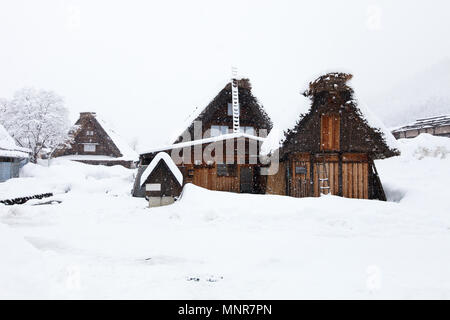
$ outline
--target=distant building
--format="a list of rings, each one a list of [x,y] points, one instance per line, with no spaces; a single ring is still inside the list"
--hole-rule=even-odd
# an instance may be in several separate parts
[[[3,182],[11,178],[19,177],[19,172],[20,168],[28,162],[29,156],[31,150],[17,146],[13,138],[9,135],[4,127],[0,124],[0,182]]]
[[[87,164],[113,166],[114,165],[121,165],[128,168],[134,168],[138,160],[138,154],[103,120],[97,116],[95,112],[82,112],[78,120],[75,125],[75,129],[71,133],[73,140],[68,146],[64,146],[59,148],[53,152],[52,157],[57,157],[82,162]]]
[[[403,126],[392,131],[392,132],[396,139],[407,138],[413,138],[417,136],[422,133],[426,133],[438,136],[450,137],[450,115],[442,115],[440,116],[430,117],[416,120],[414,123],[407,125]]]

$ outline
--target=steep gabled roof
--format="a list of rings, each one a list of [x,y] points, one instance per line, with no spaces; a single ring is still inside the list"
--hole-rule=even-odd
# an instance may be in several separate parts
[[[28,158],[31,151],[31,150],[17,146],[17,145],[14,140],[8,133],[4,127],[0,123],[0,157],[21,158]]]
[[[186,120],[182,130],[178,131],[177,135],[173,139],[175,143],[179,142],[180,138],[184,132],[193,130],[193,125],[194,121],[200,121],[204,122],[210,120],[209,118],[213,113],[218,106],[219,108],[218,102],[221,97],[226,94],[230,95],[230,103],[231,101],[231,85],[229,81],[225,82],[223,87],[217,95],[211,100],[207,106],[203,108],[197,107]],[[246,96],[250,98],[247,104],[262,120],[268,124],[268,132],[272,127],[272,122],[270,118],[264,109],[264,108],[259,102],[256,97],[253,96],[251,92],[252,87],[250,82],[248,78],[243,78],[238,80],[239,93],[240,97],[245,91]]]
[[[119,156],[115,157],[104,157],[100,160],[115,160],[134,161],[138,161],[138,155],[126,142],[120,135],[116,133],[115,129],[106,121],[93,112],[86,112],[82,115],[88,116],[91,120],[95,122],[99,129],[103,131],[111,140],[115,153]],[[80,160],[84,157],[93,157],[90,155],[76,155]],[[78,126],[81,122],[81,115],[80,118],[76,123]],[[79,131],[75,133],[75,137],[77,135]]]
[[[96,119],[99,123],[100,125],[106,133],[111,139],[114,144],[122,155],[121,158],[124,160],[131,160],[136,161],[138,160],[138,156],[137,152],[133,150],[123,138],[118,134],[116,132],[109,123],[104,120],[104,119],[95,117],[97,118]]]
[[[376,116],[373,115],[370,111],[360,100],[356,98],[353,90],[348,83],[352,78],[352,74],[338,73],[329,73],[318,78],[309,84],[309,88],[304,92],[304,96],[312,100],[307,111],[300,116],[294,126],[286,129],[279,139],[270,135],[267,139],[267,144],[262,146],[262,152],[268,154],[278,146],[283,149],[297,134],[303,130],[306,124],[313,116],[319,105],[318,101],[314,101],[322,94],[326,92],[332,94],[336,94],[340,92],[347,92],[348,98],[344,105],[340,106],[342,110],[347,110],[357,116],[360,120],[360,125],[366,129],[366,131],[371,133],[370,143],[374,144],[374,158],[383,158],[398,154],[397,142],[391,133]]]
[[[140,186],[142,187],[143,185],[154,170],[160,162],[161,161],[165,162],[165,163],[173,175],[181,186],[182,186],[183,182],[183,175],[170,156],[170,155],[164,152],[159,152],[155,157],[150,163],[142,174],[140,178]]]

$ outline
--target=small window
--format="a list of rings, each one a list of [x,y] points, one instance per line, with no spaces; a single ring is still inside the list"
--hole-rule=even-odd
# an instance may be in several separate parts
[[[251,135],[255,135],[255,131],[254,127],[250,126],[241,126],[240,128],[240,132],[243,133]]]
[[[94,144],[84,144],[84,152],[95,152],[96,150],[96,145]]]
[[[86,135],[89,136],[93,136],[94,134],[94,132],[90,130],[88,130],[87,132],[86,130]]]
[[[236,176],[236,174],[237,168],[235,164],[217,164],[217,176]]]
[[[229,128],[228,126],[212,125],[211,128],[211,137],[214,137],[222,135],[230,133],[229,132]]]
[[[228,103],[227,115],[232,116],[233,114],[233,112],[232,103]],[[239,114],[240,112],[240,103],[239,105]]]

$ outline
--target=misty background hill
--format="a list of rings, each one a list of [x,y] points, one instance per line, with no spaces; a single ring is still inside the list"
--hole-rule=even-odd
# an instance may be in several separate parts
[[[373,111],[377,113],[384,122],[386,126],[391,127],[400,126],[416,120],[416,119],[450,113],[450,59],[446,59],[406,78],[391,89],[385,92],[372,97],[368,101]]]

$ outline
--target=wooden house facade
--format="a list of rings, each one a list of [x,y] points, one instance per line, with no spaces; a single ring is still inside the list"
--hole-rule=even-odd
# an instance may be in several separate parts
[[[175,140],[173,144],[165,147],[157,148],[141,153],[137,178],[145,171],[141,169],[149,164],[159,152],[164,152],[170,155],[183,175],[183,183],[192,183],[198,186],[213,190],[243,193],[264,193],[266,178],[260,174],[259,149],[264,140],[260,135],[266,136],[272,127],[272,122],[263,108],[252,94],[249,79],[240,79],[238,83],[240,132],[233,132],[233,115],[231,109],[232,96],[230,83],[228,83],[206,107],[193,115],[188,123],[187,127]],[[140,197],[144,195],[143,189],[135,184],[132,195]]]
[[[373,160],[392,156],[398,153],[396,149],[388,146],[385,135],[380,129],[370,126],[365,116],[353,98],[353,90],[346,83],[353,77],[349,74],[337,73],[332,73],[320,77],[309,85],[309,89],[304,94],[313,101],[309,112],[301,116],[295,127],[286,131],[284,141],[279,149],[280,163],[278,172],[267,180],[267,193],[287,195],[295,197],[316,197],[322,194],[331,194],[350,198],[373,199],[386,200],[384,192]]]
[[[128,144],[103,120],[97,116],[96,112],[82,112],[71,133],[72,141],[66,145],[60,147],[53,152],[52,157],[59,157],[67,159],[95,165],[104,165],[108,166],[117,165],[121,165],[128,168],[134,168],[138,160],[138,156],[136,152],[130,148]]]

